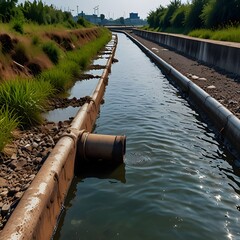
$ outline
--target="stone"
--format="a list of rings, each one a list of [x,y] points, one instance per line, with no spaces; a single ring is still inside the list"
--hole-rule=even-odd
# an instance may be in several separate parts
[[[197,80],[201,81],[207,81],[207,79],[202,77]]]
[[[40,157],[36,157],[34,161],[37,165],[38,164],[42,162],[42,158]]]
[[[16,193],[15,196],[17,199],[21,198],[23,196],[23,192],[20,192],[20,191]]]
[[[27,146],[26,144],[24,148],[29,151],[32,151],[32,146],[29,144],[27,144]]]
[[[217,88],[213,85],[211,85],[206,88],[208,89],[215,89]]]
[[[41,140],[42,139],[38,137],[33,140],[38,143],[41,141]]]
[[[0,187],[7,187],[8,185],[7,181],[3,178],[1,176],[0,179]]]
[[[198,80],[200,78],[198,76],[194,75],[193,75],[190,77],[194,80]]]
[[[27,160],[23,159],[19,160],[20,161],[13,160],[9,165],[10,168],[16,170],[17,169],[18,170],[23,169],[21,168],[27,164]]]
[[[1,197],[7,197],[8,195],[8,191],[9,193],[8,189],[4,189],[0,194]]]
[[[29,176],[29,180],[31,181],[35,178],[35,174],[33,174]]]
[[[16,169],[17,167],[17,160],[14,160],[10,162],[9,167],[12,169]]]
[[[231,99],[231,100],[228,101],[228,104],[238,104],[238,102]]]
[[[34,142],[33,142],[32,146],[34,147],[32,148],[36,148],[40,145],[38,143]]]
[[[13,160],[17,160],[17,156],[15,152],[13,155],[12,153],[11,159]]]
[[[6,214],[10,211],[11,205],[9,204],[4,204],[2,207],[1,211],[1,215],[3,216],[8,215]]]

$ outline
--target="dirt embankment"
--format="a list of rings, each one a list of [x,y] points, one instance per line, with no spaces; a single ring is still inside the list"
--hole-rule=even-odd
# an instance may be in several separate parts
[[[99,35],[99,28],[88,28],[90,29],[66,30],[52,31],[36,33],[26,33],[22,35],[10,33],[0,33],[0,80],[10,79],[18,76],[25,77],[34,76],[40,73],[44,70],[52,67],[53,64],[47,55],[43,52],[42,47],[44,43],[51,41],[56,44],[59,49],[63,52],[65,52],[73,50],[92,40],[96,39]]]
[[[45,121],[44,125],[32,127],[23,131],[16,130],[14,134],[14,140],[4,149],[4,153],[0,153],[0,233],[6,223],[26,190],[29,186],[55,145],[70,125],[72,118],[63,122],[61,121],[57,123]],[[17,76],[30,77],[35,75],[46,69],[51,68],[53,64],[48,57],[41,51],[41,46],[43,42],[53,41],[60,48],[62,52],[72,51],[76,48],[80,47],[86,43],[96,39],[100,34],[100,28],[92,28],[88,29],[84,29],[68,31],[54,31],[38,34],[38,44],[35,46],[31,37],[23,36],[15,36],[5,33],[0,33],[0,80],[7,80]],[[49,102],[49,109],[65,108],[69,106],[78,107],[91,100],[89,96],[87,96],[79,99],[73,97],[72,99],[56,97]],[[89,80],[93,78],[98,78],[101,76],[96,76],[84,74],[78,80]],[[98,68],[101,66],[91,66],[88,68]]]

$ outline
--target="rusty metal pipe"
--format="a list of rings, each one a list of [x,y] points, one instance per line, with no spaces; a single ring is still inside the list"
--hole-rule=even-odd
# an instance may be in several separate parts
[[[79,138],[78,145],[77,156],[78,160],[76,161],[83,161],[87,162],[92,160],[99,161],[104,161],[115,164],[116,163],[123,163],[126,150],[126,136],[116,136],[108,135],[92,134],[87,132],[83,132],[80,139]]]

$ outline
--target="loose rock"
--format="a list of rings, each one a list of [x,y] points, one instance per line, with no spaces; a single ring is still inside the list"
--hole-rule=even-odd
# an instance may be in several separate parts
[[[213,85],[211,85],[206,88],[208,89],[213,89],[217,88]]]

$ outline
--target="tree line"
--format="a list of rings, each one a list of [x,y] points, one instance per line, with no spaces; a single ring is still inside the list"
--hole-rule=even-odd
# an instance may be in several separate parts
[[[26,1],[23,3],[18,5],[18,0],[0,0],[0,22],[7,23],[8,23],[13,20],[17,20],[33,22],[40,24],[53,24],[65,22],[69,22],[72,23],[72,14],[69,12],[64,12],[58,9],[57,9],[52,5],[49,6],[45,4],[41,1],[37,1],[35,0],[31,3],[30,1]]]
[[[211,29],[222,28],[229,26],[238,26],[240,22],[240,0],[193,0],[183,5],[180,0],[175,0],[170,2],[170,4],[165,7],[160,5],[155,11],[151,11],[148,16],[147,19],[150,28],[157,29],[161,31],[164,31],[168,29],[176,30],[178,29],[182,32],[186,32],[190,31],[194,29],[207,28]]]

